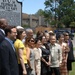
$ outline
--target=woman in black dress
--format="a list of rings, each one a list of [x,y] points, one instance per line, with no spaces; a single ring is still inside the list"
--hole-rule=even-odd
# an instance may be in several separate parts
[[[40,37],[39,38],[42,44],[40,48],[42,51],[41,64],[41,75],[48,75],[50,70],[50,52],[46,47],[44,44],[46,44],[46,37],[43,35]]]

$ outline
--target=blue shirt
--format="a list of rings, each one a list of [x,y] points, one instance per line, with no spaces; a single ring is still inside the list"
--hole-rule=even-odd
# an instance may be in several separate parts
[[[6,37],[4,38],[11,44],[14,51],[15,51],[14,44],[12,40]]]

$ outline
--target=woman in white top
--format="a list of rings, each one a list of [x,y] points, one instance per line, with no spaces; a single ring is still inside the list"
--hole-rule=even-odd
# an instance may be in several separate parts
[[[34,50],[35,58],[35,69],[36,75],[41,75],[41,60],[40,62],[42,54],[40,47],[41,45],[41,41],[40,40],[36,38],[35,41],[35,46]]]

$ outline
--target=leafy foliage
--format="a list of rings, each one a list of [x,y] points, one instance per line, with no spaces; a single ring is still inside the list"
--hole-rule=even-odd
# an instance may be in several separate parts
[[[73,23],[75,20],[75,1],[73,0],[46,0],[44,4],[45,4],[45,8],[44,13],[45,11],[44,15],[46,19],[47,17],[47,21],[48,19],[52,21],[52,17],[53,18],[56,20],[58,20],[57,23],[58,25],[58,21],[62,23],[60,24],[64,24],[66,26],[64,27],[69,27],[72,21]]]
[[[37,15],[42,16],[44,11],[41,9],[40,9],[34,14]]]
[[[22,27],[25,28],[29,28],[31,26],[29,25],[23,24]]]
[[[75,22],[71,22],[70,26],[71,28],[75,27]]]

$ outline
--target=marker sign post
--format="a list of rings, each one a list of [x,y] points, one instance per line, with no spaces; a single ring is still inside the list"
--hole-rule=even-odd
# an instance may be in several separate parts
[[[22,17],[22,3],[17,1],[18,0],[0,0],[0,18],[4,18],[7,19],[9,25],[13,25],[17,26],[20,25],[21,27],[21,23],[22,21],[21,22],[22,18],[21,15]]]

